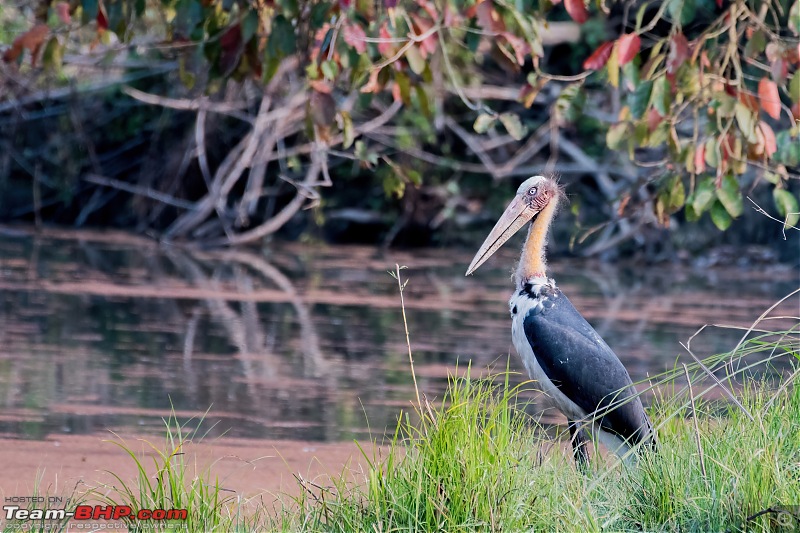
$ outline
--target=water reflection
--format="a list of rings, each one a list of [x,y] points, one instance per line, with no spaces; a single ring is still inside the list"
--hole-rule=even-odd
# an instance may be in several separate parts
[[[506,309],[514,250],[505,250],[474,277],[463,278],[470,251],[428,250],[382,256],[371,248],[280,245],[260,253],[240,251],[202,252],[166,247],[120,235],[6,235],[0,239],[0,433],[6,436],[39,439],[57,433],[159,432],[171,406],[182,419],[205,416],[209,435],[332,441],[381,435],[413,397],[396,283],[387,273],[397,263],[409,265],[406,305],[420,388],[430,397],[442,396],[448,371],[471,360],[474,369],[504,368],[510,353],[512,370],[522,370],[510,342],[510,320]],[[705,322],[746,326],[775,301],[798,286],[797,272],[783,269],[691,271],[667,267],[638,269],[566,260],[550,266],[563,289],[621,357],[636,381],[672,366],[681,352],[680,344]],[[694,340],[695,353],[708,354],[731,349],[741,332],[715,329]],[[796,299],[775,310],[774,315],[797,315]]]

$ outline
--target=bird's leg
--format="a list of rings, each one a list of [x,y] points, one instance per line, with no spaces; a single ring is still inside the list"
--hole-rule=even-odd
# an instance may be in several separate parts
[[[568,419],[568,425],[570,436],[570,440],[572,445],[574,458],[579,469],[583,472],[585,472],[589,462],[589,453],[587,447],[588,439],[585,430],[576,421]]]

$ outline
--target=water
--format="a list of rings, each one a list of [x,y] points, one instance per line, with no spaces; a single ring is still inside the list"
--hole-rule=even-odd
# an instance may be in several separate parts
[[[191,252],[117,234],[61,234],[52,231],[36,238],[15,230],[3,230],[0,245],[0,436],[41,440],[59,434],[162,433],[163,419],[173,408],[181,420],[202,416],[209,436],[335,441],[381,436],[394,428],[399,411],[410,407],[414,396],[396,280],[387,273],[397,264],[407,265],[406,310],[419,387],[430,398],[441,397],[449,373],[471,361],[474,373],[506,368],[523,371],[510,340],[510,271],[517,253],[509,245],[470,278],[462,276],[473,252],[447,249],[381,253],[366,247],[275,245],[264,251]],[[689,360],[680,345],[706,322],[748,327],[764,310],[798,286],[798,272],[777,266],[746,270],[690,270],[673,267],[620,267],[570,259],[551,263],[551,274],[581,312],[616,351],[636,381],[672,367],[677,358]],[[730,350],[741,336],[740,330],[707,329],[691,345],[699,356]],[[777,308],[773,315],[797,315],[797,298]],[[772,325],[790,327],[790,319]]]

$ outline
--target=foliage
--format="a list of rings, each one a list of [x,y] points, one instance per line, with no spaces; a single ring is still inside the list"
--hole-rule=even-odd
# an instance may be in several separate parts
[[[800,207],[790,185],[800,165],[800,43],[800,1],[669,0],[664,2],[587,3],[582,0],[463,1],[451,0],[314,1],[280,0],[56,0],[41,3],[28,30],[17,36],[2,56],[7,64],[60,71],[68,51],[140,54],[143,40],[158,53],[177,58],[179,79],[189,90],[201,83],[203,92],[219,94],[226,83],[251,79],[265,86],[291,71],[306,89],[306,128],[290,130],[330,151],[339,144],[367,170],[385,162],[393,169],[383,183],[387,193],[400,195],[421,173],[417,163],[390,163],[371,152],[352,114],[388,98],[404,106],[404,114],[422,118],[440,131],[446,114],[465,111],[475,132],[495,138],[504,130],[512,141],[522,141],[532,128],[535,109],[545,103],[551,137],[550,150],[558,150],[559,137],[567,137],[583,113],[601,119],[606,146],[627,155],[641,170],[606,193],[621,217],[645,206],[663,226],[681,209],[690,222],[708,213],[716,226],[725,230],[744,208],[742,188],[766,180],[774,189],[775,208],[788,227],[796,223]],[[480,137],[470,136],[457,125],[451,127],[484,165],[488,159]],[[496,81],[520,89],[513,98],[481,90]],[[565,23],[583,29],[578,38],[558,33]],[[418,154],[425,143],[414,137],[411,154]],[[557,52],[559,43],[570,43],[570,57]],[[488,169],[495,177],[507,175],[507,170]],[[308,179],[309,188],[320,187],[320,182]],[[449,165],[444,153],[438,165]]]

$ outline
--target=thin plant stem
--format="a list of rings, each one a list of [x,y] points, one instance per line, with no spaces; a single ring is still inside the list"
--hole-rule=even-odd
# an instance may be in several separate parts
[[[405,283],[401,281],[400,271],[402,267],[398,264],[396,264],[396,278],[398,283],[403,320],[405,331],[408,354],[410,364],[411,374],[413,380],[417,403],[421,414],[422,412],[422,406],[417,382],[415,373],[413,357],[410,342],[410,336],[407,321],[406,313],[404,305],[404,297],[403,293],[407,280]]]
[[[688,390],[690,398],[692,411],[692,416],[695,432],[697,447],[699,452],[700,462],[704,480],[707,482],[707,470],[706,470],[704,454],[702,446],[697,414],[694,396],[692,389],[691,381],[686,363],[682,364],[688,385]]]

